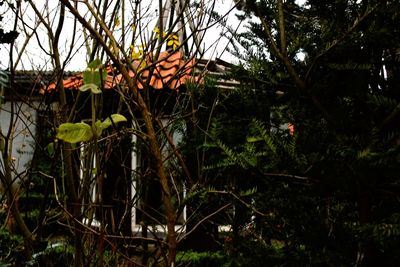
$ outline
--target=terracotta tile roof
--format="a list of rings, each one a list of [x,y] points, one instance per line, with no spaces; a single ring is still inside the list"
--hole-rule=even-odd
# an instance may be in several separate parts
[[[150,79],[149,86],[158,90],[165,88],[176,90],[188,81],[199,80],[192,76],[192,71],[194,67],[195,63],[194,59],[188,61],[184,60],[182,52],[178,51],[171,54],[167,51],[160,53],[157,61],[155,61],[150,58],[147,59],[144,64],[139,60],[133,61],[129,75],[133,78],[138,72],[140,76],[137,85],[139,89],[143,89],[145,84],[149,77],[150,73],[149,69],[140,70],[141,66],[147,66],[155,62],[156,62],[152,75]],[[124,82],[122,74],[117,73],[110,64],[106,69],[107,73],[106,79],[104,82],[104,89],[110,89]],[[83,85],[83,77],[82,72],[69,77],[63,81],[64,87],[66,89],[74,89],[76,90]],[[51,83],[44,91],[49,92],[56,90],[56,83]]]
[[[172,89],[177,89],[187,81],[194,80],[191,74],[194,66],[194,59],[186,62],[183,58],[183,52],[177,52],[170,54],[167,52],[160,53],[158,62],[155,67],[151,77],[149,85],[155,89],[162,89],[165,87]],[[141,76],[141,80],[145,83],[150,74],[150,70],[144,70]],[[138,87],[143,90],[143,84],[139,82]],[[130,71],[131,78],[136,74],[132,71]]]

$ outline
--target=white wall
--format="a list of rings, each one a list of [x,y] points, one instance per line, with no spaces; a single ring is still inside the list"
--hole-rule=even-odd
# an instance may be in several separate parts
[[[14,168],[13,178],[19,176],[22,178],[26,175],[26,170],[33,156],[35,140],[34,140],[36,133],[36,123],[37,117],[36,106],[38,106],[39,102],[31,102],[28,104],[21,102],[6,102],[1,105],[0,114],[0,122],[1,132],[6,135],[10,127],[10,120],[12,117],[14,130],[12,146],[12,156]],[[0,170],[4,171],[3,159],[0,155]],[[14,116],[11,116],[11,105],[14,104]]]

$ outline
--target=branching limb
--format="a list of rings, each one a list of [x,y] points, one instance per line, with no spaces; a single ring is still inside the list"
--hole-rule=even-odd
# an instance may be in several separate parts
[[[233,204],[229,203],[221,207],[215,211],[211,213],[203,218],[192,228],[184,235],[179,237],[178,240],[179,241],[183,239],[189,235],[194,231],[203,223],[219,213],[224,210],[228,208]]]
[[[279,49],[271,32],[271,29],[265,19],[257,9],[256,12],[258,18],[259,18],[263,26],[264,32],[271,44],[271,51],[276,57],[280,59],[286,68],[289,74],[297,88],[308,96],[309,96],[316,108],[321,111],[321,112],[328,121],[332,121],[331,115],[329,113],[319,100],[309,89],[306,84],[305,79],[303,80],[298,74],[293,65],[290,61],[287,54],[287,47],[285,29],[285,19],[283,9],[283,5],[282,0],[278,0],[278,17],[279,31],[281,44],[281,48]]]

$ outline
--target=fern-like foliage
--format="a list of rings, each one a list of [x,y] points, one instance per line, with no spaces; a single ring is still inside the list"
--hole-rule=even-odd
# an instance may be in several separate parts
[[[217,138],[211,142],[204,146],[210,148],[217,148],[221,152],[221,156],[220,160],[209,165],[204,170],[221,169],[225,169],[231,167],[239,168],[245,170],[252,170],[258,173],[264,173],[270,171],[276,171],[280,168],[278,166],[283,164],[292,165],[305,165],[307,161],[304,155],[297,152],[296,136],[291,137],[288,139],[282,137],[276,133],[271,132],[265,124],[258,120],[254,119],[249,125],[249,133],[245,142],[235,147],[236,148],[230,147],[221,140]],[[290,162],[287,161],[289,158]]]
[[[368,103],[375,109],[379,109],[390,110],[394,109],[398,104],[398,103],[395,98],[385,96],[380,94],[372,94],[374,95],[369,95]]]
[[[257,135],[259,136],[253,137],[249,137],[247,138],[247,142],[252,142],[263,141],[266,148],[270,150],[273,154],[277,154],[277,148],[268,130],[265,126],[264,124],[259,121],[255,120],[253,120],[250,126],[250,128],[255,130]]]

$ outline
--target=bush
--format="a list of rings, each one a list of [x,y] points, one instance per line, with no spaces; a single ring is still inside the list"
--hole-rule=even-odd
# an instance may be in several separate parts
[[[9,233],[8,230],[1,226],[0,231],[0,266],[6,266],[10,265],[13,266],[17,265],[21,265],[23,260],[25,257],[23,253],[24,249],[23,239],[21,236]]]
[[[66,244],[60,242],[46,248],[45,250],[34,255],[34,259],[31,265],[32,266],[54,267],[59,266],[73,266],[73,257],[74,253],[73,251],[73,247]]]
[[[230,266],[227,255],[222,251],[212,252],[201,252],[186,251],[178,253],[176,258],[177,266],[186,267],[213,267]]]

